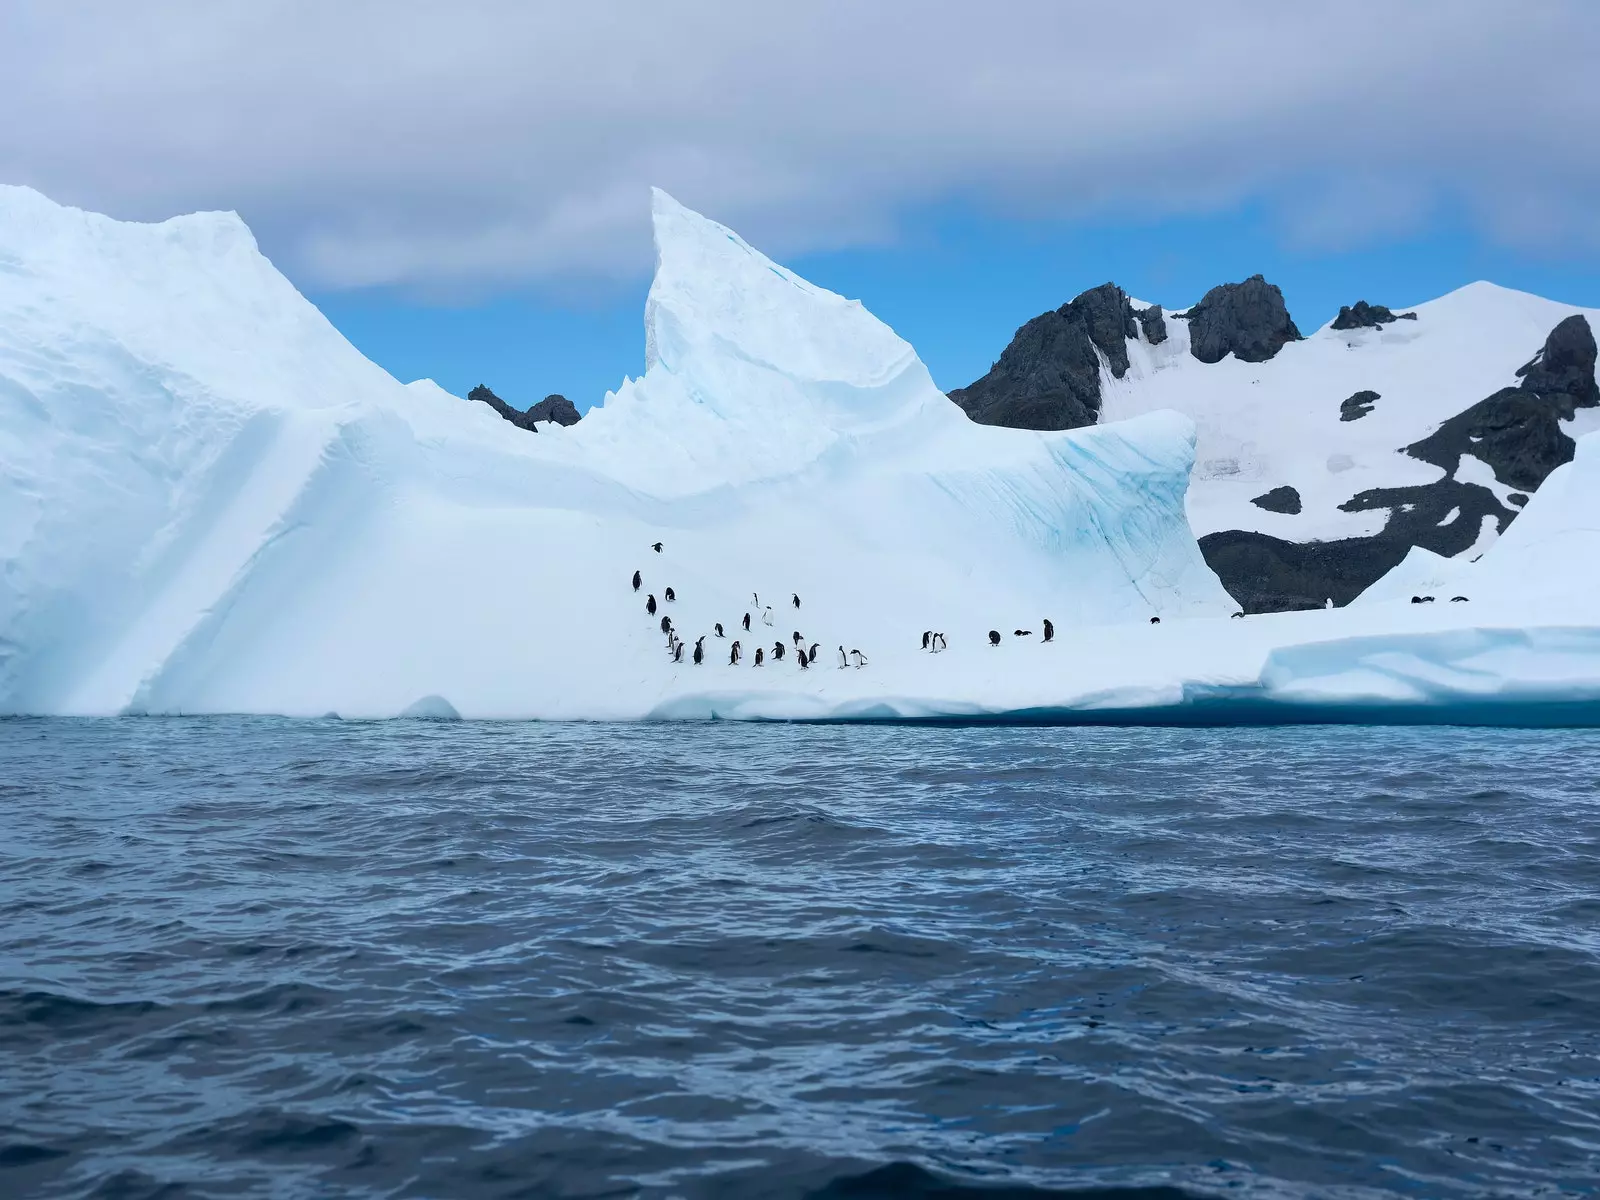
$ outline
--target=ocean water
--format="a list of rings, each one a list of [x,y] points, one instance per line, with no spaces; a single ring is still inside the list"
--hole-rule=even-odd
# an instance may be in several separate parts
[[[0,723],[0,1197],[1036,1197],[1045,1195],[1451,1197],[1595,1195],[1600,1173],[1600,733],[1579,731],[1332,727],[1200,729],[629,726],[194,719]]]

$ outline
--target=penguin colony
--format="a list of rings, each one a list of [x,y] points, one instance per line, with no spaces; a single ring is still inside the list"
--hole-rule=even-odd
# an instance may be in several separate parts
[[[682,663],[687,644],[679,635],[670,616],[662,614],[659,621],[659,629],[665,636],[669,659],[675,663]],[[821,647],[815,642],[807,647],[802,632],[795,630],[792,635],[793,659],[801,670],[810,669]],[[772,605],[762,605],[758,593],[753,592],[749,611],[743,613],[741,623],[743,631],[750,632],[752,627],[752,612],[757,612],[763,625],[771,626],[775,623]],[[789,652],[782,640],[774,641],[769,654],[765,647],[756,646],[751,664],[758,668],[769,662],[782,662]],[[866,667],[868,658],[859,650],[846,651],[840,646],[840,666]],[[690,660],[696,667],[704,664],[706,634],[701,634],[694,642]],[[743,640],[733,639],[730,644],[728,664],[739,666],[744,658]],[[654,619],[659,609],[655,593],[646,593],[645,612]],[[637,594],[643,587],[643,571],[635,569],[631,577],[631,589]],[[662,591],[663,602],[677,602],[676,588],[667,585]],[[715,638],[726,638],[723,624],[717,621],[713,626]],[[803,603],[798,593],[791,593],[791,606],[800,609]],[[658,554],[664,553],[664,542],[651,543],[651,550]]]
[[[808,669],[816,663],[821,644],[813,642],[808,647],[802,633],[796,629],[792,635],[793,659],[801,671]],[[673,663],[682,663],[687,644],[679,635],[670,617],[662,614],[659,624],[662,633],[666,635],[669,658]],[[743,631],[749,633],[752,628],[752,613],[757,613],[762,624],[774,626],[773,606],[762,604],[758,593],[752,592],[749,609],[743,613],[740,623]],[[868,657],[860,649],[848,649],[841,643],[837,647],[838,669],[862,669],[868,665]],[[754,649],[753,666],[782,662],[789,651],[782,640],[773,642],[770,652],[760,645]],[[943,631],[925,630],[921,636],[920,650],[937,655],[949,648]],[[696,666],[702,665],[705,658],[704,643],[708,635],[701,634],[694,643],[690,661]],[[729,666],[738,666],[743,660],[743,641],[736,639],[730,642]],[[1041,643],[1052,643],[1055,637],[1055,626],[1048,617],[1041,621]],[[654,619],[659,611],[655,593],[648,593],[645,605],[646,613]],[[643,587],[642,571],[634,570],[631,577],[631,589],[637,594]],[[989,646],[998,648],[1003,642],[1001,631],[990,629],[988,633]],[[676,603],[677,595],[674,587],[666,586],[662,593],[665,603]],[[1017,628],[1013,632],[1014,638],[1034,637],[1034,630]],[[717,622],[712,625],[715,638],[726,638],[723,623]],[[802,606],[801,596],[791,593],[791,606],[798,611]],[[664,543],[657,540],[649,547],[657,554],[663,553]],[[1414,604],[1433,602],[1433,596],[1411,598]],[[1160,625],[1160,616],[1150,616],[1149,624]],[[1454,596],[1452,602],[1466,602],[1466,596]],[[1232,619],[1243,619],[1244,612],[1233,612]]]

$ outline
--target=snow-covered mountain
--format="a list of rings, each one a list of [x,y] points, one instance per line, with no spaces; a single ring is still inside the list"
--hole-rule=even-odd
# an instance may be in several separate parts
[[[1179,410],[1197,422],[1197,461],[1187,509],[1208,561],[1234,596],[1252,613],[1347,603],[1419,546],[1441,556],[1477,557],[1507,528],[1553,469],[1573,457],[1575,438],[1600,425],[1594,334],[1599,314],[1480,282],[1400,314],[1360,301],[1308,337],[1301,337],[1276,288],[1259,278],[1214,289],[1194,309],[1175,313],[1141,305],[1108,283],[1024,325],[988,376],[951,396],[977,419],[1017,427],[1068,428],[1161,410]]]
[[[236,216],[207,214],[141,226],[61,207],[24,188],[0,194],[0,711],[30,713],[207,712],[613,718],[1083,716],[1197,703],[1396,706],[1600,702],[1600,625],[1586,578],[1600,455],[1591,440],[1545,484],[1508,536],[1476,565],[1407,559],[1407,578],[1446,578],[1472,598],[1467,604],[1387,602],[1243,619],[1200,554],[1186,515],[1196,424],[1167,409],[1062,433],[976,425],[937,391],[913,349],[858,304],[804,282],[719,225],[655,194],[658,268],[646,308],[647,369],[570,428],[542,424],[534,435],[425,381],[404,386],[363,358],[265,260]],[[1159,383],[1191,368],[1137,340],[1124,378]],[[661,617],[707,654],[669,658]],[[924,652],[923,632],[942,631],[949,650]],[[839,651],[860,649],[866,665],[837,669]],[[821,653],[802,669],[793,634]],[[1204,433],[1202,457],[1226,454]]]

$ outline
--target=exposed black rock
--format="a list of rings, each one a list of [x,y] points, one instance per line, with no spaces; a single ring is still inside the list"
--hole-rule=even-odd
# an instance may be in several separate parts
[[[1063,430],[1094,424],[1100,411],[1100,371],[1102,355],[1115,378],[1121,378],[1129,368],[1125,339],[1138,335],[1133,310],[1125,294],[1111,282],[1085,292],[1057,310],[1039,315],[1022,326],[988,373],[967,387],[950,392],[950,398],[979,423],[1037,430]]]
[[[548,422],[552,421],[565,427],[574,425],[581,419],[581,415],[571,401],[559,394],[551,394],[527,410],[525,417],[529,422],[540,421]]]
[[[1493,492],[1484,486],[1448,478],[1431,484],[1396,488],[1367,489],[1340,506],[1342,511],[1356,512],[1387,508],[1389,515],[1380,538],[1401,544],[1402,552],[1418,546],[1450,558],[1470,548],[1479,538],[1486,515],[1495,519],[1498,532],[1503,532],[1517,514],[1501,504]]]
[[[1161,345],[1168,337],[1162,306],[1157,304],[1143,310],[1138,310],[1134,313],[1143,331],[1145,339],[1150,345]]]
[[[1191,353],[1202,362],[1215,363],[1230,353],[1242,361],[1261,362],[1269,360],[1288,342],[1301,340],[1301,335],[1288,313],[1280,289],[1257,274],[1240,283],[1223,284],[1209,290],[1200,302],[1183,315],[1190,325]]]
[[[1332,323],[1331,328],[1335,330],[1349,330],[1359,328],[1374,328],[1398,320],[1417,320],[1417,314],[1413,312],[1396,314],[1386,307],[1379,305],[1369,305],[1365,300],[1358,300],[1354,306],[1341,306],[1339,313]]]
[[[1523,493],[1517,492],[1508,493],[1507,500],[1511,505],[1519,508],[1523,507],[1529,502],[1529,496]]]
[[[1198,540],[1203,556],[1228,591],[1247,613],[1256,613],[1321,608],[1330,597],[1338,607],[1346,604],[1404,558],[1409,547],[1381,536],[1320,542],[1297,543],[1250,531],[1230,530],[1207,535]]]
[[[1291,515],[1299,514],[1302,510],[1302,502],[1298,491],[1290,485],[1282,485],[1254,498],[1251,502],[1264,510]]]
[[[1561,415],[1569,420],[1576,408],[1600,406],[1600,390],[1595,377],[1597,353],[1595,336],[1587,320],[1582,314],[1575,314],[1565,319],[1554,328],[1539,353],[1517,372],[1521,388],[1561,405]]]
[[[524,414],[510,406],[485,385],[481,384],[473,388],[468,394],[467,398],[472,401],[486,403],[504,419],[520,428],[532,428],[531,423],[524,423]]]
[[[1372,410],[1374,403],[1381,398],[1379,393],[1369,390],[1364,390],[1356,393],[1341,403],[1340,414],[1341,423],[1359,419],[1369,414]]]
[[[1576,443],[1559,427],[1562,412],[1570,411],[1563,396],[1549,400],[1524,388],[1510,387],[1501,390],[1442,423],[1433,434],[1405,448],[1406,453],[1455,475],[1462,454],[1470,454],[1489,464],[1498,479],[1507,485],[1530,491],[1536,489],[1554,468],[1573,459]]]

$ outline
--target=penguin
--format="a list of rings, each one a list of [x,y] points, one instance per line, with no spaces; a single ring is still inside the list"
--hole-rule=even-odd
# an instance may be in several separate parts
[[[797,646],[803,645],[804,639],[801,633],[797,630],[792,633],[792,641]]]
[[[737,665],[740,657],[740,643],[737,639],[731,643],[729,665]]]
[[[1415,604],[1421,604],[1423,601],[1421,597],[1416,595],[1413,595],[1410,600],[1410,603]]]
[[[1334,608],[1334,604],[1331,598],[1325,598],[1325,609],[1330,610]]]
[[[772,656],[775,661],[780,661],[784,658],[785,648],[781,640],[773,643]]]
[[[664,599],[668,602],[675,602],[676,599],[675,590],[669,586],[664,590]]]
[[[990,630],[988,635],[991,646],[998,646],[1001,641],[1001,636],[999,632],[995,630]]]
[[[808,660],[813,663],[817,660],[818,655],[820,648],[820,643],[812,643],[807,654]]]
[[[1050,619],[1046,618],[1042,620],[1042,628],[1043,632],[1042,641],[1047,643],[1053,641],[1054,633],[1054,627],[1053,623]]]
[[[684,643],[680,641],[676,644],[672,660],[676,663],[682,663],[684,647]]]
[[[854,661],[854,666],[859,669],[867,665],[867,657],[858,649],[852,649],[850,653]]]
[[[639,591],[642,584],[642,576],[640,571],[636,570],[633,574],[632,579],[632,587],[635,592]]]
[[[796,659],[801,669],[809,669],[810,661],[805,649],[803,647],[796,650]]]
[[[1452,596],[1450,602],[1454,603],[1457,602],[1468,602],[1468,597],[1461,595]]]
[[[802,606],[800,599],[797,593],[792,595],[792,606],[797,609]]]
[[[652,549],[657,553],[662,553],[663,543],[659,541],[652,544]]]
[[[945,633],[939,632],[935,634],[935,651],[940,652],[948,649]]]
[[[921,641],[921,649],[925,651],[930,650],[932,635],[932,631],[924,631]]]
[[[762,620],[764,624],[770,627],[774,624],[772,610],[770,606],[766,606],[763,611],[762,616]]]
[[[1243,619],[1245,615],[1242,611],[1238,611],[1231,614],[1231,619]]]
[[[673,627],[670,617],[666,615],[662,615],[660,622],[661,632],[671,634]]]
[[[838,665],[839,669],[845,669],[849,664],[846,652],[841,644],[838,648],[839,661]]]
[[[1014,636],[1020,637],[1031,636],[1032,634],[1032,630],[1026,630],[1018,629],[1014,631]]]
[[[703,635],[696,641],[692,657],[693,664],[697,666],[702,665],[704,656],[703,645],[704,637]]]
[[[1435,597],[1430,595],[1426,595],[1421,598],[1423,603],[1431,603],[1435,601]]]
[[[760,607],[760,603],[758,593],[754,592],[752,594],[752,607]]]
[[[649,594],[647,598],[646,608],[648,615],[655,616],[657,611],[657,603],[653,594]]]
[[[726,637],[721,623],[715,623],[714,626],[715,636],[719,638]]]
[[[758,667],[763,665],[764,657],[764,652],[761,647],[757,647],[755,651],[753,666]]]
[[[1152,616],[1149,623],[1153,625],[1157,625],[1161,623],[1159,616]]]
[[[750,615],[747,611],[743,616],[743,620],[742,622],[744,631],[750,631]]]

